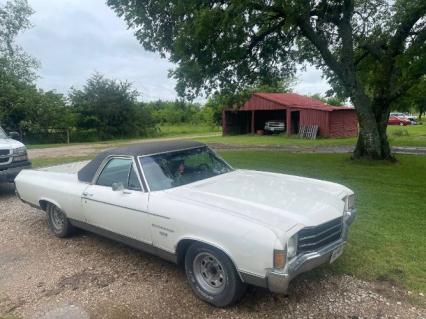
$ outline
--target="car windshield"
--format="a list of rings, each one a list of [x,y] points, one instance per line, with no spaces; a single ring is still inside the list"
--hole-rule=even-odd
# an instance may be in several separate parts
[[[173,152],[163,153],[155,155],[141,157],[140,162],[143,169],[144,175],[147,181],[151,191],[163,190],[191,183],[232,171],[232,168],[207,147],[201,147],[193,149]]]
[[[0,139],[6,139],[7,137],[7,136],[3,129],[0,127]]]

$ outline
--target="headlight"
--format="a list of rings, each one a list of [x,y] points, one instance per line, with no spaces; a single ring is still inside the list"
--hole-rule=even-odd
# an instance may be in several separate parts
[[[299,235],[295,234],[288,240],[287,245],[287,256],[289,259],[292,258],[297,255],[297,242],[298,236]]]
[[[345,211],[351,211],[355,209],[355,196],[356,195],[352,194],[345,197],[346,204],[345,202]]]
[[[15,156],[19,156],[26,155],[27,153],[26,147],[18,147],[20,148],[13,149],[13,155]]]
[[[12,152],[13,157],[13,161],[15,162],[24,161],[28,159],[27,155],[27,151],[25,147],[19,147],[21,148],[13,149],[13,154]]]

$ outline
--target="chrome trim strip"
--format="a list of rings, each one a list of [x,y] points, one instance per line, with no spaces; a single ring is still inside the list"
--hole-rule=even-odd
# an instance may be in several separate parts
[[[81,196],[81,199],[88,200],[116,207],[126,209],[133,211],[144,213],[152,216],[159,217],[165,219],[170,220],[170,217],[165,216],[145,211],[132,208],[125,206],[114,204],[102,201],[83,196]]]
[[[148,243],[113,232],[81,221],[73,219],[70,219],[72,225],[86,230],[122,243],[137,249],[154,255],[174,263],[177,263],[178,259],[176,254],[161,248],[157,247],[150,243]]]
[[[194,149],[207,147],[207,145],[204,145],[200,146],[196,146],[188,148],[177,149],[175,150],[171,150],[160,152],[148,154],[140,155],[137,157],[145,157],[150,156],[163,154],[170,153],[178,152],[183,151],[190,150]]]

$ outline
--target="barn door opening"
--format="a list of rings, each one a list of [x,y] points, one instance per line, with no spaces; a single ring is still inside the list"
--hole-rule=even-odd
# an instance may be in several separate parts
[[[292,111],[291,114],[291,134],[298,134],[299,130],[300,116],[300,111]]]

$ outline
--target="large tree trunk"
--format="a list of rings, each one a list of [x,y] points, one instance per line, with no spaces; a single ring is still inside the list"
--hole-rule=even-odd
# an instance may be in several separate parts
[[[361,125],[360,121],[360,130],[357,142],[352,158],[355,159],[365,158],[372,159],[390,160],[394,160],[389,143],[387,139],[386,126],[381,123],[374,122]]]
[[[352,99],[357,112],[360,129],[358,139],[352,158],[355,159],[365,158],[379,160],[394,160],[388,140],[386,132],[389,113],[389,106],[384,99],[375,100],[373,103],[360,91],[355,93]]]

